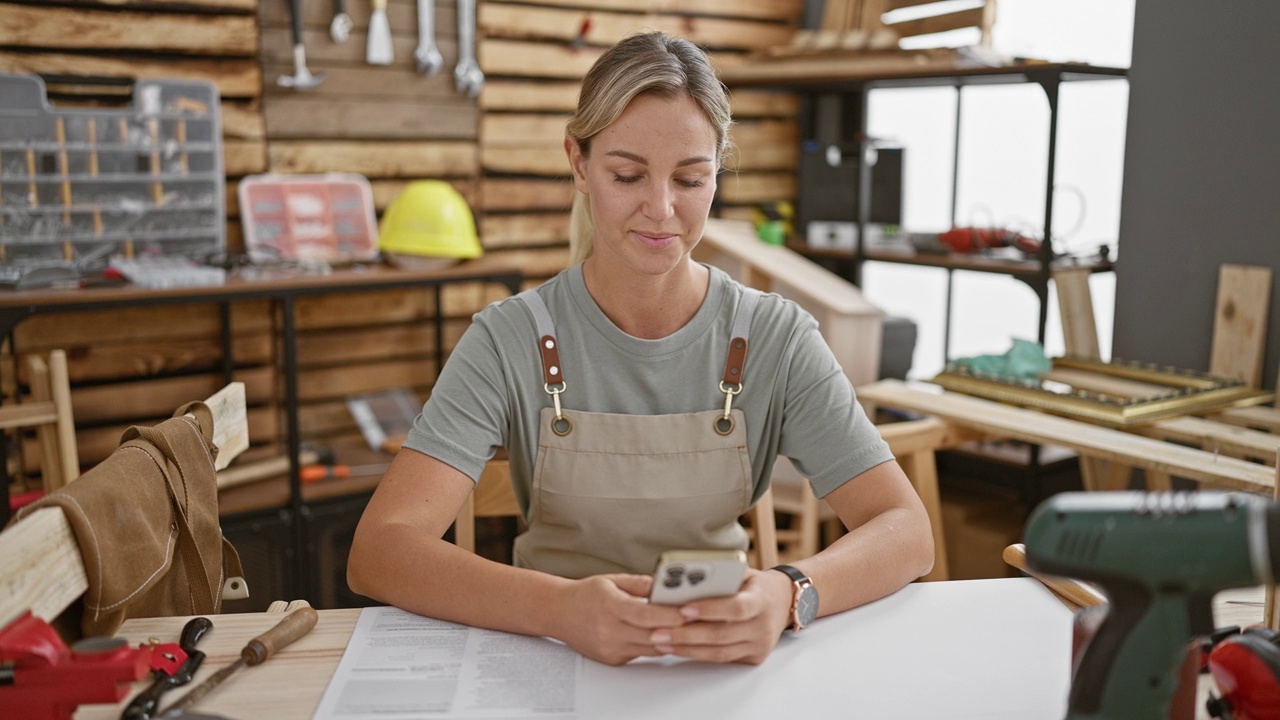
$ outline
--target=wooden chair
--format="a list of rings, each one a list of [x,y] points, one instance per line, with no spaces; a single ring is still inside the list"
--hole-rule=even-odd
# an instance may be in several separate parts
[[[878,428],[925,505],[933,529],[935,553],[934,568],[923,580],[946,580],[949,576],[935,457],[935,450],[943,445],[948,429],[945,423],[934,417],[920,420],[881,424]],[[776,531],[779,539],[779,556],[783,563],[810,556],[845,531],[843,525],[830,506],[818,500],[813,494],[806,479],[801,476],[788,459],[780,456],[773,473],[773,500],[777,511],[792,516],[790,527]]]
[[[455,526],[455,541],[458,546],[475,553],[475,522],[478,517],[518,517],[522,515],[511,487],[509,461],[504,459],[490,461],[485,468],[475,490],[466,500],[457,518]],[[747,514],[752,543],[749,555],[752,566],[760,569],[771,567],[779,562],[772,493],[768,491]]]
[[[0,408],[0,428],[7,429],[35,428],[40,456],[40,466],[45,493],[51,492],[78,477],[80,471],[70,393],[69,376],[65,351],[55,350],[50,353],[47,363],[40,355],[30,355],[28,361],[29,400],[13,405]]]
[[[88,580],[80,551],[69,522],[60,508],[51,507],[41,509],[0,533],[0,625],[1,629],[28,610],[41,619],[52,622],[88,589]],[[247,446],[247,434],[244,387],[242,383],[233,383],[205,401],[213,409],[216,420],[214,440],[220,449],[214,467],[222,467]],[[65,357],[60,370],[65,378]]]

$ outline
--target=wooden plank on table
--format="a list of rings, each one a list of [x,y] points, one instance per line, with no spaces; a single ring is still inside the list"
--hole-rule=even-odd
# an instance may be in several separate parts
[[[1041,379],[1065,383],[1077,389],[1126,398],[1148,397],[1169,392],[1169,387],[1114,377],[1085,370],[1063,368],[1051,370],[1041,375]]]
[[[716,60],[722,80],[731,87],[750,84],[763,85],[789,85],[802,82],[809,83],[866,79],[901,73],[952,73],[956,68],[955,51],[943,50],[907,51],[842,53],[836,52],[818,55],[798,55],[776,58],[765,61],[741,62]]]
[[[561,114],[502,113],[504,114],[485,114],[480,121],[480,135],[486,147],[520,147],[544,145],[559,151],[564,158],[563,142],[567,117]]]
[[[796,197],[797,181],[794,173],[764,172],[760,173],[752,172],[727,172],[719,178],[719,190],[721,199],[728,204],[745,204],[790,199]]]
[[[1065,350],[1068,355],[1096,360],[1101,358],[1089,279],[1092,272],[1084,267],[1057,270],[1052,273],[1059,305]]]
[[[224,167],[225,175],[233,177],[265,172],[267,168],[266,150],[268,146],[266,142],[255,140],[224,139],[223,145]]]
[[[985,6],[892,23],[884,24],[886,28],[896,33],[901,37],[909,37],[951,31],[971,27],[981,29],[987,26],[989,12]]]
[[[703,17],[655,13],[638,14],[595,10],[563,9],[492,2],[485,2],[479,6],[478,23],[480,30],[486,37],[495,38],[548,40],[560,42],[580,41],[592,46],[610,46],[641,29],[663,32],[685,38],[703,47],[752,50],[788,42],[795,29],[778,23],[744,19]]]
[[[156,77],[213,82],[222,98],[256,98],[261,94],[262,78],[260,67],[256,59],[231,57],[207,58],[156,57],[142,54],[71,54],[52,52],[34,52],[30,53],[0,52],[0,72],[83,76],[101,78],[130,79]]]
[[[481,39],[478,45],[479,64],[487,75],[501,76],[580,80],[605,49],[592,47],[574,48],[563,45],[519,40]]]
[[[220,372],[195,375],[142,380],[76,388],[72,389],[73,410],[77,425],[145,417],[167,417],[179,406],[189,401],[207,397],[226,385],[226,381]],[[274,369],[269,367],[237,369],[233,380],[245,383],[247,400],[254,405],[273,399],[276,390]]]
[[[484,212],[501,211],[565,210],[571,208],[575,192],[574,187],[567,176],[558,179],[514,178],[485,177],[481,181],[477,209]]]
[[[1251,387],[1261,387],[1271,294],[1272,270],[1266,267],[1225,264],[1220,267],[1209,371],[1211,375],[1243,381]]]
[[[610,10],[636,12],[667,12],[744,18],[767,19],[788,22],[798,22],[804,9],[803,0],[708,0],[538,0],[541,5],[597,10],[607,6]]]
[[[860,399],[873,402],[880,406],[911,410],[931,415],[984,432],[1034,443],[1047,443],[1072,449],[1083,455],[1148,469],[1200,482],[1202,486],[1271,494],[1274,488],[1274,470],[1265,466],[1149,438],[1126,432],[956,393],[940,393],[921,390],[896,380],[882,380],[856,388]]]
[[[0,627],[5,627],[27,611],[46,621],[51,621],[88,589],[88,582],[79,548],[69,523],[60,507],[47,507],[34,512],[20,523],[0,533],[0,576],[6,580],[0,598]]]
[[[1280,435],[1280,408],[1272,407],[1255,406],[1242,408],[1232,408],[1210,415],[1210,419],[1235,425],[1262,430]]]
[[[485,141],[480,150],[481,166],[485,172],[536,175],[555,177],[568,177],[572,172],[562,144],[549,145],[545,143],[526,146],[513,145],[495,146]]]
[[[481,230],[481,238],[486,249],[493,249],[529,245],[553,243],[567,243],[569,232],[569,213],[551,212],[549,213],[528,213],[493,215],[488,215],[483,218]]]
[[[581,83],[574,81],[557,81],[537,82],[524,80],[488,79],[478,99],[481,110],[514,111],[530,111],[572,113],[576,106]]]
[[[1187,416],[1160,421],[1136,428],[1135,432],[1151,437],[1197,446],[1206,451],[1274,465],[1280,446],[1280,435],[1212,421],[1207,419]]]
[[[270,125],[272,140],[297,140],[301,139],[338,140],[349,139],[475,141],[478,112],[473,103],[464,99],[369,98],[356,96],[342,97],[295,93],[291,95],[270,96],[265,103],[266,124]]]
[[[346,172],[358,173],[373,178],[438,178],[476,175],[479,169],[477,148],[474,143],[461,141],[392,141],[370,142],[338,141],[278,141],[268,144],[269,168],[274,172],[301,173]]]
[[[96,9],[17,5],[7,2],[0,16],[0,46],[25,48],[86,50],[93,49],[138,50],[173,53],[183,55],[210,54],[255,57],[258,50],[258,30],[254,16],[139,12]]]

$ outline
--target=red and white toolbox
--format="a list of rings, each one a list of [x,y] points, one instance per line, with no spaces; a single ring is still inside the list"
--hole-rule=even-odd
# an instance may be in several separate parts
[[[320,175],[265,174],[249,176],[240,182],[238,193],[247,254],[255,264],[282,261],[324,262],[337,264],[375,260],[378,255],[378,232],[370,184],[365,177],[355,174],[332,173]]]

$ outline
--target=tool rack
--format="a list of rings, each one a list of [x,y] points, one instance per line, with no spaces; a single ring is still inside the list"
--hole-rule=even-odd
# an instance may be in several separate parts
[[[199,261],[221,261],[225,253],[225,186],[218,95],[212,83],[149,79],[135,83],[132,106],[124,109],[56,109],[49,104],[43,81],[38,76],[0,74],[0,276],[15,283],[37,268],[58,268],[73,273],[99,269],[112,257],[184,256]]]

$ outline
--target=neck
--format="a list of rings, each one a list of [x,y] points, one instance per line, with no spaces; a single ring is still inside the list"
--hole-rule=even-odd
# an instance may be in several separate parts
[[[657,276],[645,276],[629,273],[622,277],[612,276],[603,271],[593,255],[583,263],[583,276],[586,287],[600,309],[619,329],[631,336],[646,339],[659,339],[669,336],[683,327],[697,314],[707,295],[710,276],[708,268],[689,259],[670,272]]]

